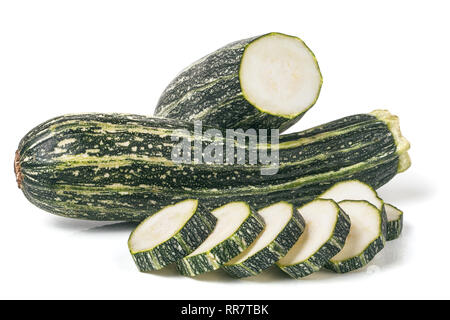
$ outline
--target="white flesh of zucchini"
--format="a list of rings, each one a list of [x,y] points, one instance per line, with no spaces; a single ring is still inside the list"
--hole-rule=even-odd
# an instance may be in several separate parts
[[[373,242],[382,235],[382,230],[381,226],[382,222],[382,218],[380,212],[377,208],[365,201],[343,201],[338,204],[350,218],[351,222],[350,232],[349,232],[344,248],[329,261],[333,262],[347,260],[362,254],[368,247]]]
[[[301,40],[297,38],[279,34],[272,34],[251,42],[245,50],[240,67],[240,79],[242,91],[247,100],[255,106],[266,113],[288,117],[293,117],[307,110],[317,99],[322,80],[315,58],[311,52]]]
[[[403,227],[403,212],[397,208],[392,205],[388,204],[385,204],[385,210],[387,217],[387,232],[386,239],[387,241],[391,241],[396,239],[401,235]]]
[[[196,211],[198,202],[195,200],[186,200],[165,208],[148,218],[135,229],[129,240],[129,247],[132,252],[138,252],[151,249],[169,239],[183,227]]]
[[[345,200],[364,200],[375,206],[378,210],[382,210],[384,203],[378,196],[376,192],[368,185],[358,180],[350,180],[337,183],[318,197],[324,199],[329,199],[333,200],[338,203]]]

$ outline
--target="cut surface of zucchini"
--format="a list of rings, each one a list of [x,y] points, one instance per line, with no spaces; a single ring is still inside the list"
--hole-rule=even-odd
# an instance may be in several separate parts
[[[385,208],[387,216],[387,234],[386,239],[387,241],[391,241],[396,239],[401,235],[403,227],[403,213],[401,210],[390,204],[385,204]]]
[[[288,117],[293,117],[307,110],[316,101],[322,82],[322,78],[315,59],[311,52],[299,38],[273,33],[260,38],[250,43],[246,48],[244,52],[239,72],[242,91],[247,100],[259,109],[270,114]]]
[[[188,199],[166,207],[141,222],[131,234],[128,243],[129,249],[139,270],[143,272],[157,270],[187,255],[197,248],[207,237],[212,231],[216,223],[216,219],[211,213],[198,206],[198,200]]]
[[[376,192],[373,188],[366,184],[358,180],[350,180],[346,181],[339,182],[334,185],[318,197],[324,199],[329,199],[333,200],[338,203],[345,200],[364,200],[374,205],[377,209],[382,210],[384,202],[378,196]]]
[[[212,211],[211,214],[217,218],[217,222],[213,231],[203,243],[195,250],[190,254],[177,262],[177,269],[182,275],[193,276],[220,268],[225,263],[229,261],[250,246],[262,231],[265,225],[263,218],[245,202],[231,202]]]
[[[279,129],[281,133],[296,123],[315,103],[320,93],[322,78],[316,58],[312,52],[300,38],[279,33],[270,33],[232,42],[198,60],[180,72],[165,89],[160,98],[155,109],[155,116],[189,121],[202,120],[203,124],[222,129]]]
[[[326,264],[328,260],[334,256],[343,248],[350,229],[350,219],[340,207],[332,200],[317,199],[299,208],[298,210],[305,220],[305,230],[295,244],[287,254],[277,262],[277,266],[282,270],[294,278],[301,278],[319,270]]]
[[[288,252],[288,250],[292,247],[304,230],[304,222],[302,217],[294,208],[292,204],[285,202],[280,202],[257,211],[264,219],[266,227],[263,231],[250,247],[228,262],[224,264],[223,269],[234,277],[239,278],[256,275],[271,266]]]
[[[325,267],[336,272],[343,273],[352,271],[361,268],[370,262],[376,254],[380,252],[384,247],[385,243],[386,216],[373,205],[366,201],[346,200],[339,202],[339,205],[350,218],[351,222],[350,231],[344,246],[340,252],[329,260]]]

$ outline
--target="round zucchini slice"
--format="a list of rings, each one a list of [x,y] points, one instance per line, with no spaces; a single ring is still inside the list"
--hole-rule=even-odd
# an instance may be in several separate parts
[[[214,228],[217,219],[208,211],[199,206],[198,200],[188,199],[166,207],[141,222],[131,234],[128,241],[128,246],[134,260],[138,268],[142,272],[147,272],[160,269],[184,257],[196,249],[208,236]]]
[[[326,268],[339,273],[344,273],[359,269],[368,264],[385,246],[386,220],[386,216],[381,213],[375,206],[366,201],[345,200],[338,204],[350,218],[351,222],[350,231],[344,246],[342,250],[325,264]]]
[[[279,33],[271,33],[237,41],[227,45],[202,58],[185,69],[170,83],[161,96],[155,111],[155,116],[187,120],[202,120],[204,124],[226,129],[277,129],[284,131],[298,121],[315,103],[318,98],[322,83],[322,78],[316,58],[311,51],[301,39]]]
[[[391,241],[397,239],[401,235],[403,228],[403,211],[390,204],[385,204],[385,206],[387,217],[387,235],[386,239],[387,241]]]
[[[358,180],[348,180],[346,181],[338,182],[318,197],[324,199],[329,199],[333,200],[338,203],[345,200],[364,200],[370,203],[376,207],[381,211],[383,208],[384,203],[383,201],[372,187]]]
[[[297,279],[305,277],[320,270],[331,258],[341,251],[344,246],[347,237],[350,230],[350,219],[344,211],[332,200],[317,199],[305,205],[298,209],[305,221],[305,230],[287,255],[277,262],[278,267],[292,277]]]
[[[383,220],[387,220],[385,205],[384,201],[380,198],[375,190],[370,186],[358,180],[350,180],[337,183],[318,197],[325,199],[331,199],[339,203],[340,202],[346,200],[363,200],[368,202],[374,206],[380,211],[383,216]],[[387,232],[387,227],[383,230]],[[386,232],[385,237],[387,240],[387,234]]]

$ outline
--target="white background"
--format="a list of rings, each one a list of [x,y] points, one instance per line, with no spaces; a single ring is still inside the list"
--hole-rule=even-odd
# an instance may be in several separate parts
[[[450,298],[448,287],[450,283],[448,238],[450,233],[448,145],[450,78],[450,7],[446,1],[178,1],[17,1],[0,1],[0,88],[1,130],[0,294],[0,298],[73,298],[202,299],[423,298]],[[126,241],[133,225],[71,220],[51,215],[31,205],[16,186],[13,170],[13,157],[19,141],[26,132],[41,122],[64,113],[91,112],[125,112],[151,115],[161,92],[172,78],[189,63],[232,41],[276,30],[301,37],[316,54],[324,77],[322,92],[317,104],[292,130],[298,130],[351,114],[368,112],[376,108],[386,108],[400,116],[403,134],[411,141],[412,167],[380,189],[381,197],[405,211],[405,228],[401,239],[388,244],[385,250],[365,269],[344,275],[322,272],[303,280],[293,281],[277,270],[271,270],[258,277],[240,281],[232,280],[220,271],[193,280],[179,276],[171,269],[151,274],[138,273],[128,252]]]

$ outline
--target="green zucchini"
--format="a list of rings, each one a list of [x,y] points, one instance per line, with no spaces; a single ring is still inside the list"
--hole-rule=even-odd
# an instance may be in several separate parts
[[[155,116],[185,120],[202,120],[204,124],[227,129],[256,129],[265,128],[285,130],[298,121],[310,107],[312,107],[318,98],[322,83],[322,77],[315,56],[301,39],[279,33],[271,33],[233,42],[195,62],[184,70],[172,81],[161,95],[155,111]]]
[[[271,266],[288,252],[303,232],[305,227],[305,223],[302,217],[294,208],[292,204],[285,202],[280,202],[257,211],[265,221],[265,228],[258,238],[253,242],[251,246],[239,255],[223,265],[222,268],[233,277],[240,278],[257,275]]]
[[[212,232],[216,224],[216,218],[208,211],[199,206],[197,200],[187,199],[174,205],[168,206],[142,221],[131,234],[128,243],[130,252],[138,268],[142,272],[146,272],[160,269],[169,264],[173,263],[194,251]]]
[[[205,241],[193,252],[176,263],[177,269],[182,275],[193,276],[219,269],[223,264],[229,261],[249,247],[263,230],[265,225],[263,218],[247,204],[244,202],[232,202],[213,210],[212,213],[217,219],[217,223],[215,228]]]
[[[317,199],[305,205],[298,209],[301,214],[304,218],[306,227],[304,232],[286,256],[281,259],[276,263],[278,267],[292,277],[297,279],[305,277],[320,270],[328,261],[342,250],[350,230],[350,219],[346,213],[332,200]]]
[[[386,239],[387,241],[391,241],[396,239],[401,235],[403,228],[403,212],[394,206],[390,204],[385,204],[385,206],[387,217],[387,234]]]
[[[387,219],[385,214],[367,201],[361,200],[347,200],[339,202],[339,205],[350,218],[351,222],[350,231],[344,246],[340,252],[329,260],[324,267],[338,273],[344,273],[359,269],[368,264],[385,246],[386,238]]]
[[[406,170],[409,165],[408,149],[409,145],[399,132],[398,121],[387,112],[376,111],[375,113],[350,116],[301,132],[281,136],[278,144],[250,146],[247,141],[245,146],[238,146],[247,154],[269,149],[278,152],[278,173],[271,175],[260,174],[268,165],[197,163],[193,160],[183,164],[172,159],[173,149],[184,139],[191,141],[197,140],[193,123],[177,120],[118,114],[84,114],[63,116],[47,121],[29,132],[21,141],[16,155],[14,167],[18,184],[28,200],[37,206],[52,213],[67,217],[97,220],[130,221],[140,221],[166,206],[188,198],[197,199],[209,209],[234,201],[248,201],[256,210],[283,200],[298,206],[311,201],[335,183],[343,180],[358,179],[376,189],[390,180],[399,172]],[[204,146],[208,146],[214,140],[204,135],[197,139]],[[220,140],[224,144],[237,142],[226,137]],[[234,148],[232,156],[236,157],[239,148]]]

